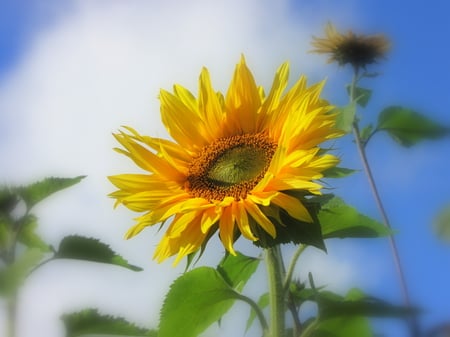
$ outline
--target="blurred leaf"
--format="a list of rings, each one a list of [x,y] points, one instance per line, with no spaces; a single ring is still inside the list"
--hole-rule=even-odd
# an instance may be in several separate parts
[[[80,182],[86,176],[80,176],[73,178],[66,178],[50,177],[43,180],[24,187],[20,187],[16,189],[18,195],[23,199],[26,204],[28,209],[30,209],[35,205],[52,194],[61,190],[69,187]]]
[[[129,336],[138,336],[157,337],[157,330],[150,330],[139,327],[127,321],[121,317],[115,317],[108,315],[99,314],[97,310],[93,309],[87,309],[79,312],[63,315],[62,320],[66,329],[66,337],[74,337],[94,334],[99,336],[99,334]]]
[[[110,264],[120,266],[135,271],[141,271],[142,268],[129,264],[124,258],[116,253],[107,245],[94,238],[88,238],[74,235],[63,238],[55,255],[54,258],[58,259],[74,259],[95,262]]]
[[[335,127],[340,130],[347,132],[345,133],[350,133],[352,129],[352,125],[354,121],[356,109],[355,102],[343,107],[336,108],[333,112],[337,112],[338,114]]]
[[[324,177],[329,178],[341,178],[346,177],[356,172],[356,170],[345,168],[337,167],[333,167],[323,171],[323,173]]]
[[[15,262],[9,265],[5,266],[0,271],[0,295],[4,296],[13,293],[21,286],[31,270],[36,266],[37,266],[44,256],[43,252],[35,248],[24,250],[24,252],[21,255],[17,257]]]
[[[391,106],[384,109],[379,116],[377,129],[387,131],[390,136],[397,142],[406,147],[409,147],[423,140],[430,139],[438,139],[450,134],[450,128],[442,125],[412,110],[398,106]]]
[[[33,215],[29,214],[22,220],[23,222],[21,229],[18,236],[18,241],[30,248],[38,248],[43,252],[47,252],[51,251],[50,246],[37,235],[35,231],[38,225],[37,222],[37,218]]]
[[[220,263],[217,268],[217,270],[221,275],[226,282],[234,289],[240,292],[243,288],[247,282],[256,270],[259,264],[260,259],[252,257],[246,256],[238,252],[236,257],[230,254],[227,254]]]
[[[0,189],[0,218],[7,217],[9,216],[10,212],[14,209],[17,204],[19,200],[15,194],[10,190],[10,188],[2,186]]]
[[[434,227],[436,234],[439,238],[448,242],[450,242],[450,205],[449,205],[443,209],[438,215],[435,221]]]
[[[261,295],[257,303],[259,307],[261,310],[269,306],[269,295],[270,294],[266,293],[262,295]],[[249,319],[247,321],[246,328],[246,332],[250,328],[253,323],[253,322],[256,317],[256,312],[251,307]]]
[[[161,311],[159,333],[158,337],[193,337],[197,336],[209,326],[220,319],[232,306],[236,297],[236,293],[215,269],[208,267],[199,267],[182,275],[172,283],[171,287],[166,297]]]
[[[358,316],[356,317],[341,317],[330,319],[324,320],[319,322],[316,328],[310,336],[315,337],[371,337],[375,335],[371,332],[371,327],[367,318]]]
[[[333,238],[347,238],[351,237],[358,238],[373,238],[386,236],[394,234],[382,224],[360,213],[354,208],[348,205],[339,197],[334,197],[323,205],[318,215],[319,220],[322,227],[322,232],[324,239]]]
[[[8,249],[9,237],[10,234],[8,222],[0,217],[0,255],[4,250]]]
[[[371,124],[365,127],[361,130],[360,135],[361,140],[363,143],[367,142],[367,141],[371,135],[373,131],[373,125]]]
[[[358,289],[351,289],[344,298],[339,295],[329,292],[320,292],[318,298],[319,311],[321,319],[326,319],[345,316],[381,317],[404,317],[413,315],[418,313],[417,309],[394,305],[374,297],[368,296]]]
[[[370,99],[372,94],[372,90],[360,87],[355,87],[354,96],[354,98],[358,105],[359,105],[364,108],[365,107],[366,107]],[[350,90],[351,86],[347,84],[347,91],[350,96]]]

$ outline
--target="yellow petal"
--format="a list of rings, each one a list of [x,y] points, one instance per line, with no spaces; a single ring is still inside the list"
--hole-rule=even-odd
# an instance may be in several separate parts
[[[270,235],[274,238],[276,237],[276,230],[273,224],[264,214],[252,201],[244,200],[244,205],[246,210],[255,221]]]
[[[272,202],[287,211],[290,216],[299,220],[312,223],[313,219],[306,208],[298,199],[283,193],[278,193],[272,200]]]

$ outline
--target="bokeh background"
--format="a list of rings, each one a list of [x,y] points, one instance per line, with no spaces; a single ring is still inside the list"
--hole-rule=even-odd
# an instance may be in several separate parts
[[[350,79],[350,70],[325,64],[326,57],[309,54],[311,35],[321,36],[326,23],[331,20],[341,31],[351,29],[363,33],[384,33],[391,39],[393,47],[386,60],[374,67],[382,76],[366,82],[374,91],[371,103],[361,114],[363,123],[375,122],[377,113],[386,105],[399,104],[413,108],[446,125],[450,125],[449,106],[450,49],[448,42],[450,5],[446,1],[330,0],[216,0],[169,1],[67,0],[0,0],[0,184],[26,184],[48,176],[70,177],[88,175],[81,183],[48,199],[35,209],[40,221],[39,234],[55,246],[66,235],[77,234],[99,238],[134,264],[144,267],[144,271],[136,273],[105,265],[63,261],[54,262],[35,272],[22,289],[19,302],[19,337],[58,337],[64,334],[60,314],[96,306],[101,312],[122,316],[143,326],[156,327],[163,298],[172,280],[183,272],[184,265],[173,268],[170,262],[159,265],[150,259],[160,236],[153,228],[126,242],[122,236],[132,224],[135,214],[123,208],[113,209],[113,201],[105,196],[114,189],[105,176],[137,170],[132,163],[111,150],[116,145],[111,134],[123,125],[131,125],[142,133],[162,137],[168,136],[159,119],[158,88],[169,89],[176,82],[195,92],[201,67],[208,67],[216,90],[225,91],[241,53],[245,55],[258,83],[268,88],[279,63],[290,61],[292,82],[301,74],[307,74],[311,83],[327,78],[324,96],[338,106],[347,102],[344,86]],[[439,212],[450,203],[449,139],[422,143],[411,149],[402,148],[385,135],[377,135],[368,146],[368,155],[393,225],[398,232],[396,237],[413,301],[425,310],[420,320],[425,328],[450,320],[450,245],[433,233],[433,222]],[[309,270],[313,272],[316,282],[342,293],[355,285],[372,294],[400,304],[401,296],[387,240],[348,240],[328,241],[328,255],[311,248],[302,256],[296,276],[304,280]],[[362,171],[346,179],[330,182],[338,195],[367,215],[380,219],[364,176]],[[211,328],[203,336],[243,336],[248,312],[246,304],[238,304],[224,319],[220,328]],[[336,152],[342,159],[342,166],[357,169],[362,168],[349,136],[336,144]],[[374,325],[388,336],[406,336],[404,325],[393,320],[377,320]],[[257,299],[265,287],[265,274],[262,267],[246,288],[247,293]],[[218,239],[213,239],[200,263],[215,265],[223,252]],[[248,255],[258,253],[248,242],[241,241],[236,247]],[[4,327],[4,303],[0,302],[0,327]],[[259,329],[253,328],[246,336],[259,336]],[[293,251],[286,247],[287,257]]]

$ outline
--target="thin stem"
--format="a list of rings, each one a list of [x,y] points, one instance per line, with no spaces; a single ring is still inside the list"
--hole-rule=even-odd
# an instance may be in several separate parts
[[[265,337],[269,330],[269,326],[265,317],[261,309],[256,302],[255,302],[250,298],[246,296],[239,293],[236,293],[236,298],[245,302],[251,306],[251,307],[255,312],[258,319],[259,320],[264,333]]]
[[[7,302],[7,320],[6,325],[7,329],[6,334],[7,337],[15,337],[16,335],[16,330],[17,308],[17,295],[16,293],[9,295]]]
[[[300,245],[299,247],[294,254],[292,258],[289,266],[287,271],[284,283],[283,288],[285,292],[287,291],[290,285],[292,278],[293,273],[295,269],[298,259],[307,246],[305,245]]]
[[[284,268],[282,260],[281,251],[278,246],[267,248],[265,250],[266,263],[268,276],[269,286],[270,321],[269,337],[283,337],[285,332],[285,311],[286,307],[285,300],[285,293],[283,289]]]
[[[377,206],[382,218],[382,220],[385,226],[390,229],[392,228],[386,211],[383,204],[378,190],[369,164],[364,145],[361,139],[358,123],[356,118],[352,126],[355,141],[359,155],[361,160],[373,195]],[[410,298],[406,280],[402,266],[398,249],[394,238],[391,234],[389,237],[389,241],[395,265],[396,271],[398,276],[405,305],[409,307],[411,306]],[[413,316],[410,321],[410,328],[412,336],[418,336],[418,323],[415,317]],[[352,82],[350,90],[350,99],[352,103],[354,100],[354,92],[358,78],[357,69],[355,69],[355,73]]]

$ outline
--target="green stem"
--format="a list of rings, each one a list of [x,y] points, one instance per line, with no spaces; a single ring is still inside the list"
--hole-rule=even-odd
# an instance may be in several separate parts
[[[307,246],[305,245],[300,245],[299,247],[294,254],[292,258],[285,277],[284,284],[283,288],[286,293],[291,283],[293,273],[295,269],[298,259]]]
[[[15,337],[16,335],[16,330],[17,308],[17,298],[16,294],[11,294],[7,301],[7,313],[6,330],[7,328],[6,335],[8,337]]]
[[[269,337],[283,337],[285,333],[285,310],[286,312],[285,293],[283,288],[284,268],[281,253],[279,246],[265,248],[265,254],[269,285],[269,294],[270,316],[270,322]]]
[[[250,298],[246,296],[236,292],[235,297],[236,295],[236,299],[243,301],[250,305],[253,310],[254,310],[263,330],[264,337],[265,336],[266,336],[269,330],[269,326],[263,313],[261,309],[256,302],[255,302]]]
[[[362,162],[371,190],[385,226],[390,229],[392,228],[390,222],[379,193],[368,161],[364,145],[361,139],[357,118],[355,118],[352,128],[358,152]],[[390,246],[399,280],[404,302],[407,307],[411,306],[410,298],[406,280],[402,266],[398,249],[394,237],[390,234],[389,239]],[[356,84],[358,80],[358,69],[355,69],[355,71],[350,89],[350,101],[355,103],[354,91],[355,93]],[[419,326],[416,318],[413,316],[410,320],[410,326],[411,336],[415,337],[419,335]]]

